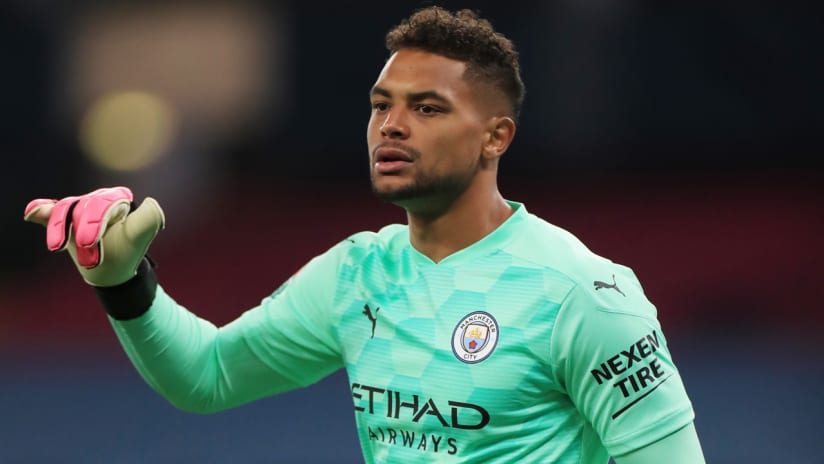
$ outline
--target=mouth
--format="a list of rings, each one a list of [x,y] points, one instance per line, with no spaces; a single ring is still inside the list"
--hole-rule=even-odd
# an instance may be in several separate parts
[[[373,156],[375,171],[380,174],[389,174],[396,173],[413,163],[413,157],[406,151],[400,148],[387,146],[383,146],[376,149]]]
[[[413,160],[411,155],[410,155],[404,150],[400,148],[387,146],[383,146],[377,148],[374,152],[374,158],[376,163],[387,162],[395,162],[399,161],[404,162],[412,162]]]

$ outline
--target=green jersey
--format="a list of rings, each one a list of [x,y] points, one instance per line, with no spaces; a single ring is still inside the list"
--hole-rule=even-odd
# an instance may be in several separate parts
[[[694,413],[656,317],[656,312],[631,270],[594,254],[569,233],[530,214],[522,204],[510,202],[516,212],[495,231],[474,244],[436,263],[411,246],[407,226],[390,225],[375,233],[358,233],[313,259],[275,293],[220,330],[186,311],[159,288],[149,311],[135,320],[112,321],[123,345],[140,372],[152,386],[182,409],[204,412],[222,409],[312,383],[342,367],[347,371],[361,446],[366,462],[496,462],[607,463],[609,455],[621,455],[655,442],[692,422]]]

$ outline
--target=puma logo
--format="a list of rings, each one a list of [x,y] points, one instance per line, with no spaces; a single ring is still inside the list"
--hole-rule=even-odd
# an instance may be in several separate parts
[[[612,276],[613,280],[613,284],[609,284],[602,281],[594,281],[595,291],[605,288],[610,288],[615,290],[619,293],[625,297],[627,296],[618,288],[615,279],[614,273]]]
[[[373,315],[371,310],[367,303],[365,304],[363,314],[368,318],[372,325],[371,332],[371,337],[369,338],[374,338],[374,336],[377,320],[377,313],[380,309],[379,307],[375,309],[375,314]]]

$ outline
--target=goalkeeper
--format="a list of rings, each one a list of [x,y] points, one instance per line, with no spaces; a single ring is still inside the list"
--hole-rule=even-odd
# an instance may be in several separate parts
[[[312,260],[268,298],[221,329],[182,307],[160,286],[146,251],[166,220],[158,203],[148,198],[136,209],[131,191],[123,187],[101,189],[82,196],[30,202],[24,219],[45,225],[48,249],[68,251],[85,281],[94,288],[126,353],[147,383],[177,407],[199,413],[215,412],[310,384],[343,367],[347,370],[362,451],[366,462],[527,462],[605,464],[612,455],[619,464],[692,464],[705,462],[693,423],[694,413],[653,307],[630,269],[592,253],[571,234],[529,213],[524,204],[504,199],[497,186],[497,167],[513,139],[524,90],[514,44],[473,12],[428,7],[413,14],[389,32],[385,41],[390,55],[372,88],[367,140],[372,186],[378,197],[406,209],[408,223],[353,235]]]

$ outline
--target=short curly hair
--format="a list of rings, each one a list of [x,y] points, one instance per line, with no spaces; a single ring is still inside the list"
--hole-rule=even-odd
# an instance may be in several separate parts
[[[489,82],[503,93],[509,101],[513,118],[518,119],[524,98],[525,88],[521,76],[518,52],[511,40],[495,30],[489,21],[480,17],[474,11],[466,9],[455,12],[451,12],[437,6],[432,6],[417,11],[387,33],[386,46],[391,55],[402,49],[417,49],[443,56],[466,63],[466,76]]]

